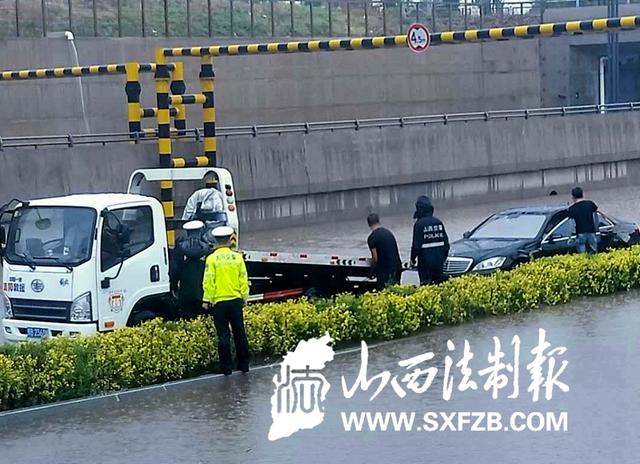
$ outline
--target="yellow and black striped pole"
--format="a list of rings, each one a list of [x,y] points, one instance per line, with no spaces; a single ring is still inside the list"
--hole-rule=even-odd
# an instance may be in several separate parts
[[[322,40],[227,45],[218,45],[201,47],[171,48],[164,49],[164,57],[189,56],[231,56],[244,55],[346,50],[395,48],[396,47],[405,47],[407,43],[407,35],[396,35],[394,36],[385,36]],[[640,25],[640,16],[628,16],[613,18],[605,18],[581,21],[571,21],[560,23],[544,23],[544,24],[444,32],[431,34],[431,46],[449,43],[471,42],[489,40],[502,40],[514,38],[530,38],[538,36],[556,36],[564,34],[587,32],[602,32],[637,29]]]
[[[127,81],[125,85],[125,90],[127,97],[128,119],[128,126],[130,134],[130,137],[135,138],[134,133],[141,135],[140,133],[142,129],[141,124],[141,108],[140,104],[141,86],[139,78],[139,63],[130,62],[125,65]]]
[[[126,73],[126,64],[109,64],[105,65],[96,65],[67,67],[28,69],[8,71],[0,71],[0,80],[6,81],[11,80],[26,80],[35,79],[58,78],[87,76],[117,74],[122,74]],[[145,64],[151,66],[148,62]]]
[[[186,87],[184,79],[184,67],[182,62],[177,62],[173,73],[170,88],[172,95],[184,95],[186,92]],[[181,136],[186,134],[185,130],[186,128],[186,107],[184,103],[175,105],[176,113],[174,117],[174,125],[177,130],[178,128],[178,135]]]
[[[108,64],[106,65],[95,65],[67,67],[28,69],[0,71],[0,81],[23,80],[57,78],[82,77],[89,76],[106,75],[127,74],[127,64]],[[155,63],[137,63],[139,72],[154,72],[156,69]],[[174,66],[172,62],[169,66],[172,70]]]
[[[171,167],[172,146],[171,135],[170,94],[169,96],[171,75],[164,56],[160,53],[156,53],[156,68],[155,79],[156,83],[158,132],[159,167],[163,168],[167,168]],[[175,246],[175,233],[172,222],[174,215],[173,186],[173,181],[169,180],[164,180],[160,182],[160,200],[162,204],[165,218],[167,234],[167,242],[170,247]]]
[[[215,90],[215,73],[211,56],[203,56],[201,59],[201,68],[199,77],[201,84],[201,90],[205,100],[203,104],[203,120],[204,136],[203,140],[204,148],[204,155],[208,161],[208,166],[216,166],[217,160],[216,116],[214,92]]]

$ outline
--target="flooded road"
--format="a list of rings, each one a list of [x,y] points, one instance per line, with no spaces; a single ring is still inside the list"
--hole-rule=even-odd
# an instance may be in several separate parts
[[[310,253],[349,254],[360,256],[369,256],[366,240],[369,232],[366,222],[366,215],[352,220],[276,230],[271,230],[241,234],[241,245],[243,249],[269,251],[298,251]],[[558,196],[547,196],[453,208],[441,208],[435,203],[435,215],[443,221],[451,241],[462,238],[462,234],[491,214],[510,207],[549,205],[567,205],[570,200],[569,192],[559,192]],[[605,214],[634,222],[640,223],[640,187],[623,187],[614,189],[590,190],[585,191],[585,197],[594,200]],[[402,214],[381,216],[383,225],[393,231],[396,236],[403,259],[409,260],[413,222],[412,212]]]
[[[229,378],[213,377],[162,389],[20,415],[0,416],[0,462],[5,463],[178,463],[381,463],[419,462],[478,463],[636,463],[640,454],[640,345],[638,335],[640,324],[640,291],[611,297],[583,299],[569,305],[504,317],[489,318],[456,327],[436,328],[411,338],[369,347],[369,378],[385,370],[401,374],[396,362],[431,351],[436,357],[425,365],[440,369],[429,391],[421,394],[410,392],[401,400],[388,385],[374,401],[368,400],[374,388],[346,400],[340,383],[343,375],[351,387],[361,364],[358,349],[341,353],[322,371],[331,386],[325,402],[325,421],[317,427],[271,443],[266,436],[271,425],[270,404],[276,367],[257,369],[247,375],[235,374]],[[568,432],[482,432],[460,431],[346,432],[339,413],[352,411],[415,411],[421,419],[425,411],[462,412],[500,412],[505,418],[515,411],[568,412]],[[557,361],[568,360],[568,366],[558,379],[571,387],[566,394],[555,388],[552,400],[532,401],[527,364],[534,360],[530,350],[536,345],[539,327],[545,329],[552,348],[562,345],[568,349]],[[492,336],[501,339],[506,363],[512,360],[511,340],[515,334],[521,338],[519,397],[510,400],[511,382],[494,401],[477,371],[488,366],[487,355],[493,348]],[[465,338],[475,356],[469,363],[479,390],[461,392],[455,389],[449,402],[442,400],[442,367],[444,357],[450,353],[455,363],[460,359]],[[447,351],[447,339],[455,343],[455,351]],[[461,378],[460,370],[453,370],[456,386]]]

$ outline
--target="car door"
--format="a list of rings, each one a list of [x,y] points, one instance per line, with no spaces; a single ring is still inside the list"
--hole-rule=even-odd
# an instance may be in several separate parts
[[[557,225],[544,235],[541,243],[542,255],[547,256],[562,254],[571,253],[576,251],[576,241],[575,224],[573,220],[566,218],[560,221]]]
[[[600,212],[597,212],[596,214],[598,222],[598,247],[599,251],[601,251],[611,247],[614,237],[614,224]]]

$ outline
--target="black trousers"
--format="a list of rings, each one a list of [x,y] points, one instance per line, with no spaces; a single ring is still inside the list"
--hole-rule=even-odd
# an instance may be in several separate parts
[[[208,313],[202,308],[202,300],[186,299],[179,299],[179,303],[181,312],[181,316],[188,319],[193,319],[200,315]]]
[[[237,360],[237,366],[239,370],[247,371],[249,366],[249,347],[243,319],[243,302],[241,298],[232,300],[220,302],[214,305],[213,312],[214,323],[218,338],[218,351],[220,362],[220,367],[223,373],[228,374],[232,372],[232,358],[230,340],[231,331],[232,331],[236,350]]]
[[[440,283],[444,281],[443,267],[431,267],[418,265],[418,272],[421,285],[436,284]]]
[[[383,290],[386,286],[390,285],[394,285],[400,283],[401,275],[401,270],[398,271],[388,272],[383,271],[378,273],[376,276],[376,288],[379,290]]]

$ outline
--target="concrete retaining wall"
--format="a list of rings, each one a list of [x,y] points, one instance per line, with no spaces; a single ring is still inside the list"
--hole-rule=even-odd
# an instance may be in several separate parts
[[[534,40],[435,47],[427,52],[419,55],[404,49],[281,55],[221,57],[215,59],[217,121],[223,125],[238,125],[396,116],[511,108],[536,107],[540,104],[538,42]],[[87,123],[92,132],[127,131],[124,76],[98,76],[81,79],[85,98],[84,119],[78,79],[66,79],[17,82],[0,82],[0,101],[4,109],[0,114],[0,136],[83,133]],[[78,38],[76,42],[80,65],[134,61],[153,61],[155,47],[205,45],[210,39],[104,38]],[[71,44],[64,39],[13,39],[0,42],[2,69],[11,69],[75,65]],[[198,92],[197,72],[198,58],[185,58],[188,92]],[[150,75],[144,75],[142,96],[145,106],[155,106],[154,85]],[[201,109],[189,107],[191,128],[199,123]]]
[[[640,156],[640,112],[613,114],[484,121],[398,128],[371,129],[250,137],[234,137],[220,140],[221,163],[234,173],[244,227],[249,229],[330,220],[376,210],[410,209],[416,196],[425,193],[446,204],[525,196],[566,188],[576,183],[588,184],[613,182],[618,185],[637,181]],[[155,143],[137,145],[123,144],[90,148],[10,149],[0,153],[3,176],[0,186],[0,202],[15,196],[26,198],[80,192],[120,191],[125,188],[129,173],[136,168],[157,166]],[[200,148],[190,143],[176,143],[176,151],[185,154],[198,152]]]

